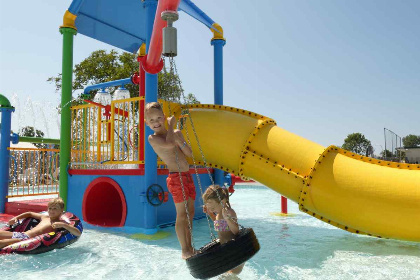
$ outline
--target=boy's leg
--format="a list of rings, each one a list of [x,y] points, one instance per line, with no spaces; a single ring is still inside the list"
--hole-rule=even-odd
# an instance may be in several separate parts
[[[4,240],[0,240],[0,248],[3,248],[14,243],[20,242],[22,240],[18,239],[2,239]]]
[[[183,259],[187,259],[189,257],[193,255],[191,244],[191,238],[189,238],[189,244],[187,238],[187,234],[191,235],[189,231],[188,220],[184,202],[180,202],[182,203],[175,203],[176,213],[177,211],[177,216],[175,226],[176,233],[180,244],[181,246],[182,253],[182,257]]]
[[[0,240],[7,239],[8,239],[12,238],[13,234],[13,232],[6,231],[0,230]]]
[[[193,219],[195,214],[194,201],[191,197],[190,197],[187,202],[188,212],[190,220],[191,229],[192,231],[193,223]],[[187,222],[186,226],[187,226],[186,236],[187,244],[191,249],[193,252],[194,248],[192,246],[191,234],[190,232],[189,225]]]
[[[189,173],[188,175],[185,181],[186,181],[186,188],[188,195],[187,206],[190,219],[191,230],[192,230],[193,224],[193,220],[195,213],[195,207],[196,189],[193,180],[192,176]],[[191,239],[192,237],[190,233],[187,237],[187,241],[193,253],[194,253],[194,249],[192,246],[192,241]]]

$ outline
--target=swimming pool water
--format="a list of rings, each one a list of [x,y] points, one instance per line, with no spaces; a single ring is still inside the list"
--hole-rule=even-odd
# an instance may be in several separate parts
[[[237,277],[228,277],[220,276],[211,279],[241,279],[245,280],[262,279],[367,279],[371,280],[398,279],[420,279],[420,243],[389,240],[351,234],[333,227],[298,211],[298,206],[289,201],[289,212],[295,215],[288,217],[278,217],[270,214],[280,211],[280,195],[267,188],[259,186],[237,186],[236,191],[231,198],[231,203],[238,215],[240,225],[253,228],[260,242],[261,249],[252,259],[247,262],[241,274]],[[65,248],[38,255],[8,255],[0,256],[0,279],[133,279],[168,279],[181,280],[195,279],[190,275],[184,260],[180,259],[181,253],[173,226],[161,230],[171,233],[169,237],[157,241],[132,239],[129,235],[109,231],[86,228],[79,241]],[[200,247],[211,240],[207,220],[194,221],[194,242],[196,247]]]

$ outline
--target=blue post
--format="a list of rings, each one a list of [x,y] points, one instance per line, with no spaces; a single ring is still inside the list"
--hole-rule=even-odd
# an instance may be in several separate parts
[[[153,134],[153,132],[150,128],[146,126],[145,133],[145,186],[143,186],[145,192],[150,185],[157,183],[157,157],[153,149],[147,140],[149,135]],[[144,229],[144,234],[152,234],[157,232],[157,208],[146,202],[144,204],[143,218],[144,224],[140,227]],[[146,49],[148,50],[153,29],[154,20],[157,7],[157,0],[146,0],[144,4],[146,11],[146,30],[147,34]],[[145,83],[146,89],[145,100],[146,104],[150,102],[157,102],[158,78],[157,74],[152,74],[146,73]]]
[[[0,133],[1,137],[0,152],[0,212],[3,213],[5,212],[5,205],[7,201],[6,196],[8,195],[9,173],[9,162],[10,152],[8,148],[10,147],[11,123],[11,114],[15,109],[11,107],[0,107],[1,115],[1,126]]]
[[[211,43],[214,47],[214,104],[223,105],[223,47],[226,43],[225,40],[220,39],[216,39],[211,41]],[[223,185],[224,183],[224,174],[223,170],[215,169],[214,178],[216,184]]]
[[[214,47],[214,103],[219,105],[223,105],[223,47],[225,44],[225,40],[212,40],[211,43]]]

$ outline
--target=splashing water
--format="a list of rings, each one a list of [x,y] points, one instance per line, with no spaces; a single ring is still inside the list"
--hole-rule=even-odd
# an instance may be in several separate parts
[[[27,126],[31,126],[44,132],[46,138],[59,138],[60,134],[60,116],[58,113],[55,105],[49,101],[38,100],[34,100],[30,97],[21,97],[24,95],[14,93],[11,99],[11,104],[15,107],[15,111],[12,115],[12,129],[16,134],[23,128]],[[25,100],[22,107],[22,98]]]

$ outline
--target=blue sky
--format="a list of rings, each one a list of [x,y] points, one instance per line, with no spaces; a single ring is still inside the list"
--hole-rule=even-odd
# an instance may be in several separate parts
[[[420,22],[420,0],[388,1],[303,0],[299,1],[265,0],[255,1],[193,0],[193,2],[223,27],[227,42],[224,48],[224,104],[253,111],[274,118],[280,127],[324,146],[341,145],[348,134],[361,131],[371,142],[378,154],[384,146],[384,126],[402,137],[411,134],[420,135]],[[64,13],[72,1],[45,0],[41,1],[0,1],[0,92],[10,99],[17,94],[19,101],[19,122],[14,119],[13,128],[22,125],[35,125],[43,129],[43,119],[52,119],[52,109],[59,101],[59,94],[54,92],[54,86],[46,82],[47,78],[61,72],[62,37],[58,31]],[[195,94],[202,103],[213,103],[213,50],[210,44],[211,32],[204,26],[182,12],[180,18],[174,25],[178,30],[178,55],[176,61],[184,89]],[[74,44],[74,64],[79,63],[93,51],[99,49],[111,50],[112,47],[78,34]],[[28,96],[35,103],[34,113],[23,107]],[[51,125],[49,137],[58,137],[57,125]],[[43,116],[37,117],[42,106],[44,111]]]

